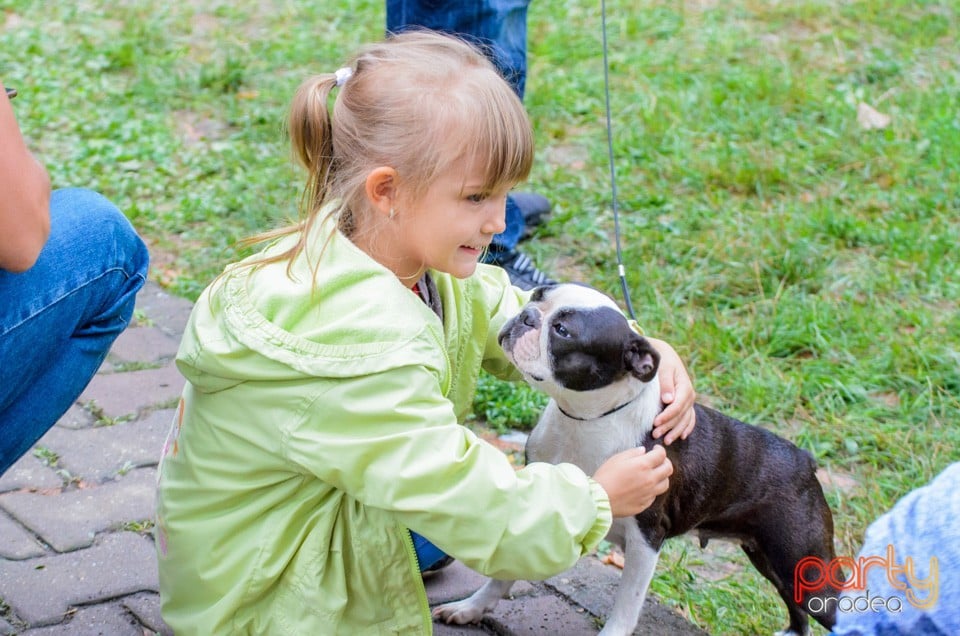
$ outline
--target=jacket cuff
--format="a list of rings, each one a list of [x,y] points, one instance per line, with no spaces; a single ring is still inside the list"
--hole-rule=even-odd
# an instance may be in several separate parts
[[[597,506],[597,515],[595,523],[582,539],[582,555],[588,554],[594,551],[610,529],[613,520],[611,507],[608,495],[599,483],[588,477],[591,493]]]

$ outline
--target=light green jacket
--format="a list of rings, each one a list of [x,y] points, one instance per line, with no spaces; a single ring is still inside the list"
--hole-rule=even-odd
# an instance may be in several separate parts
[[[515,377],[495,338],[502,324],[517,312],[526,294],[511,287],[501,269],[483,266],[467,281],[432,272],[443,306],[444,322],[391,274],[337,232],[317,264],[302,255],[286,273],[287,262],[234,270],[209,288],[195,304],[176,362],[187,380],[178,417],[165,448],[158,491],[157,538],[163,619],[179,634],[295,634],[300,635],[431,634],[427,601],[407,528],[415,530],[477,572],[500,578],[542,579],[566,569],[597,545],[611,524],[609,502],[601,487],[574,466],[534,464],[516,472],[503,454],[458,423],[469,413],[480,366],[501,377]],[[288,238],[267,250],[289,246]]]

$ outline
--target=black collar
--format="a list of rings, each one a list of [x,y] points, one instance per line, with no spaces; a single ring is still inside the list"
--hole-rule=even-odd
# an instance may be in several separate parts
[[[603,413],[596,418],[584,418],[571,415],[565,411],[557,403],[557,406],[561,413],[568,418],[580,421],[589,421],[593,419],[598,419],[619,411],[627,406],[638,398],[634,397],[626,402]]]

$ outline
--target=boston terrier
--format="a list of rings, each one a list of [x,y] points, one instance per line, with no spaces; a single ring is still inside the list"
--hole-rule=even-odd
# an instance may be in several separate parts
[[[606,538],[624,549],[625,562],[611,615],[607,619],[600,636],[630,635],[635,629],[664,539],[690,533],[699,537],[702,548],[711,537],[738,542],[758,571],[774,584],[787,607],[789,626],[780,634],[808,634],[808,614],[829,630],[834,626],[836,604],[825,601],[839,596],[839,589],[804,578],[799,597],[795,597],[797,565],[808,556],[830,563],[834,557],[832,515],[818,481],[813,457],[787,440],[698,404],[695,408],[696,426],[686,440],[678,439],[665,448],[674,468],[668,491],[658,497],[650,507],[634,517],[616,518]],[[537,288],[521,313],[509,321],[499,334],[500,345],[530,385],[552,397],[526,444],[527,462],[574,463],[590,476],[611,455],[641,444],[649,450],[657,443],[652,437],[653,419],[662,409],[657,371],[660,356],[647,340],[634,331],[614,301],[595,289],[571,283]],[[477,622],[508,593],[514,581],[490,580],[469,598],[435,607],[433,617],[448,623]]]

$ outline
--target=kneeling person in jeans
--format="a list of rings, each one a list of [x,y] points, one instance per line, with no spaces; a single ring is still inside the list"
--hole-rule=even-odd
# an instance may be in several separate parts
[[[96,372],[116,337],[125,329],[133,313],[135,297],[146,279],[149,252],[125,216],[103,196],[86,189],[64,189],[52,191],[47,170],[29,153],[16,121],[9,99],[0,96],[0,232],[0,476],[42,436],[70,407]]]

